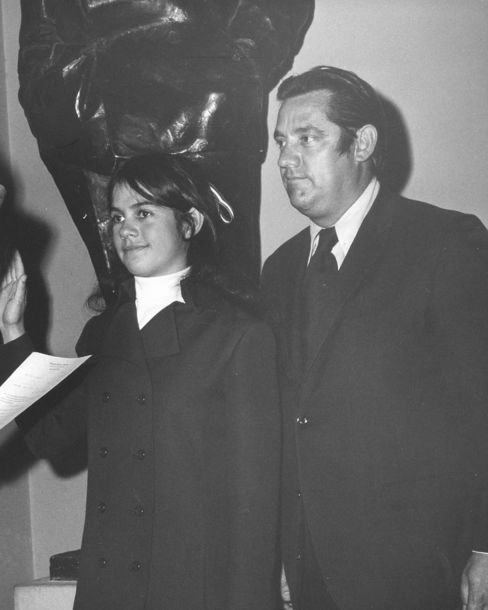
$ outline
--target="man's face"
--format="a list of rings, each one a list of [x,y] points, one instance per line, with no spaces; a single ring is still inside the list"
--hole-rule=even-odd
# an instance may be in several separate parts
[[[338,151],[341,129],[327,118],[328,93],[324,91],[315,91],[284,100],[280,109],[274,136],[280,150],[278,163],[282,179],[292,205],[299,211],[321,226],[332,226],[343,214],[359,195],[358,186],[360,171],[359,165],[351,151],[342,154]]]

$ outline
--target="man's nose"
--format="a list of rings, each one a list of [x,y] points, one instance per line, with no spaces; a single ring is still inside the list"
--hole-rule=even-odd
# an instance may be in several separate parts
[[[278,160],[278,164],[280,168],[293,167],[297,167],[300,161],[299,156],[292,146],[286,144],[281,147],[279,156]]]

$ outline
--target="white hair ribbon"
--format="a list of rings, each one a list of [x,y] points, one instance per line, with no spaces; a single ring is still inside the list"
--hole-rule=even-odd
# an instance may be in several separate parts
[[[219,216],[223,223],[230,224],[233,220],[235,216],[233,209],[227,201],[223,197],[220,193],[213,185],[214,184],[209,183],[209,187],[216,200],[218,209]]]

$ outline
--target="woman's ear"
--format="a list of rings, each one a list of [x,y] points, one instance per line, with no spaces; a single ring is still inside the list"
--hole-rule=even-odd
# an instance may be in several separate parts
[[[192,219],[192,226],[187,226],[184,233],[185,239],[190,239],[199,233],[203,225],[204,221],[204,217],[202,213],[193,206],[188,212]]]

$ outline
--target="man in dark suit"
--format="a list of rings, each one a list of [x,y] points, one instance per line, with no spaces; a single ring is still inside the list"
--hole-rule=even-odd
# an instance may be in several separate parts
[[[294,610],[435,610],[488,608],[488,232],[475,217],[399,197],[381,184],[379,178],[385,153],[385,129],[381,104],[373,88],[353,73],[330,67],[319,67],[284,81],[277,92],[281,105],[274,137],[280,149],[279,168],[292,206],[311,220],[309,227],[285,243],[267,260],[263,272],[263,290],[269,318],[278,338],[284,421],[283,517],[282,549],[285,569]]]

